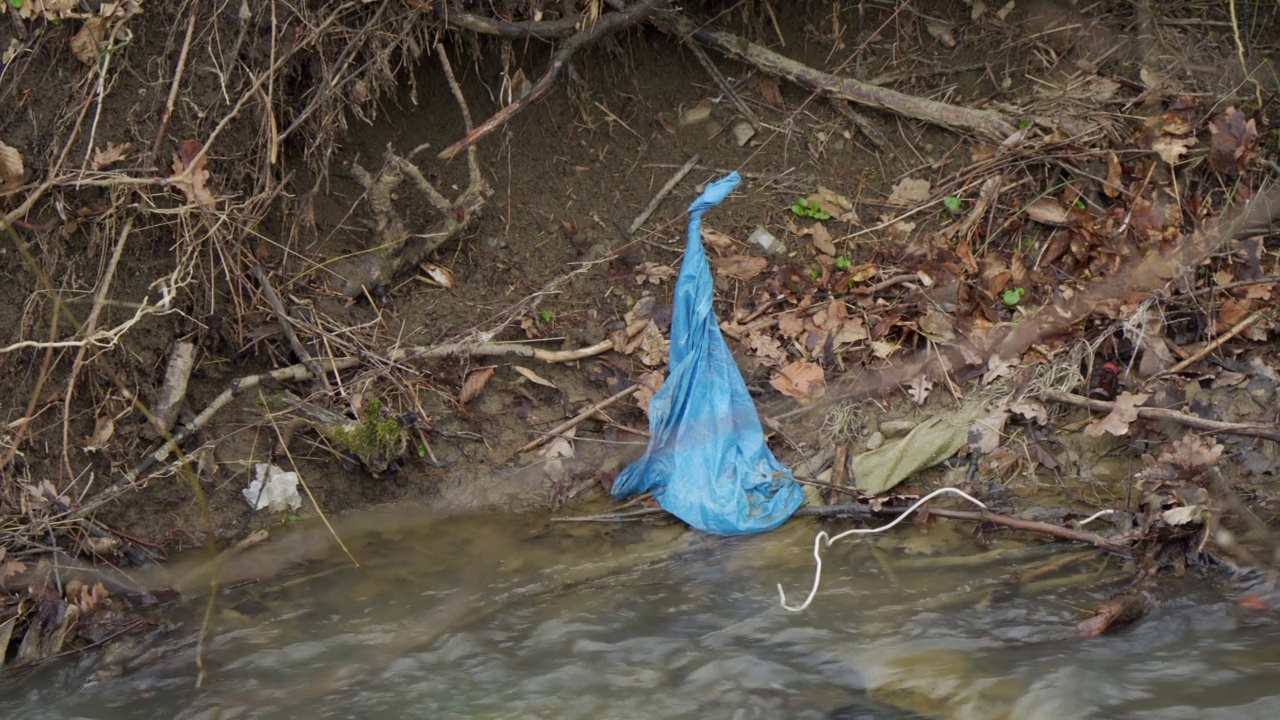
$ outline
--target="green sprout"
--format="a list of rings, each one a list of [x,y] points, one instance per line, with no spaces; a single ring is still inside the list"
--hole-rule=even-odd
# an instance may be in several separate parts
[[[843,256],[838,257],[835,263],[836,268],[842,271],[846,271],[852,267],[852,262],[847,257]]]
[[[813,268],[808,271],[809,276],[815,280],[819,279],[821,275],[821,270]]]
[[[23,6],[25,0],[8,0],[8,4],[15,10],[20,10]]]
[[[953,195],[944,196],[943,202],[944,206],[949,213],[957,213],[961,208],[962,202],[959,197]]]
[[[1020,119],[1017,123],[1018,129],[1024,129],[1028,127],[1032,124],[1032,120],[1028,119]]]
[[[1086,210],[1086,205],[1082,198],[1077,198],[1073,204],[1074,207],[1080,210]]]
[[[553,313],[549,310],[545,309],[541,311],[540,316],[543,321],[548,323],[552,321],[553,317]]]
[[[826,220],[831,218],[831,214],[822,208],[819,203],[815,201],[811,204],[806,198],[799,198],[790,208],[794,215],[801,217],[807,217],[816,220]]]
[[[1022,286],[1017,288],[1006,290],[1002,294],[1002,299],[1005,305],[1009,307],[1014,307],[1018,305],[1025,294],[1025,290]]]

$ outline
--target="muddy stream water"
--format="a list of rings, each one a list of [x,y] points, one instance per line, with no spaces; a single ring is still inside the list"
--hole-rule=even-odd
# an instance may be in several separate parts
[[[794,521],[772,534],[736,539],[712,538],[677,527],[564,524],[524,515],[428,519],[388,513],[341,526],[359,569],[314,526],[292,529],[224,565],[228,583],[218,593],[203,685],[196,687],[198,629],[208,603],[200,598],[165,612],[172,629],[0,683],[0,718],[691,718],[1280,718],[1280,626],[1240,615],[1237,596],[1254,580],[1196,577],[1167,580],[1153,613],[1130,628],[1091,640],[1074,638],[1075,624],[1132,576],[1118,561],[1088,550],[997,535],[990,547],[976,547],[965,524],[940,522],[925,533],[903,525],[886,535],[842,543],[826,551],[822,588],[810,609],[794,614],[778,607],[777,582],[794,602],[804,598],[813,576],[811,545],[818,523]],[[202,583],[195,556],[165,570],[181,582]]]

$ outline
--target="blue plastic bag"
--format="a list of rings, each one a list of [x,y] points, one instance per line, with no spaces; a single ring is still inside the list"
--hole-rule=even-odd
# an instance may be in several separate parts
[[[712,277],[701,239],[702,214],[722,201],[742,180],[736,171],[710,185],[689,208],[688,243],[676,286],[670,346],[670,375],[650,404],[650,440],[645,455],[622,471],[611,489],[617,499],[650,491],[664,509],[699,530],[728,536],[774,529],[790,517],[803,501],[803,494],[788,468],[779,463],[767,447],[755,406],[722,335],[712,307],[713,293]]]

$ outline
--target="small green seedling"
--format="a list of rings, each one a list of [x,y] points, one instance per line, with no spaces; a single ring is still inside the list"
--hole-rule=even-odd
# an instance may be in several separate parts
[[[24,0],[8,0],[8,4],[15,10],[21,10],[24,4]]]
[[[543,321],[548,323],[552,321],[553,317],[553,313],[549,310],[545,309],[541,311],[540,316]]]
[[[424,445],[417,448],[417,453],[420,458],[425,458],[427,455],[427,451]]]
[[[1002,299],[1005,305],[1009,307],[1014,307],[1018,305],[1025,294],[1025,289],[1021,287],[1017,287],[1017,288],[1006,290],[1002,293]]]
[[[1074,207],[1080,210],[1086,210],[1086,205],[1082,198],[1077,198],[1073,204]]]
[[[811,203],[805,198],[799,198],[790,208],[794,215],[801,217],[806,217],[817,220],[826,220],[831,218],[831,214],[823,209],[817,201]]]
[[[1020,119],[1017,123],[1018,129],[1024,129],[1030,126],[1033,122],[1029,119]]]
[[[846,271],[852,267],[852,262],[847,257],[843,256],[838,257],[835,263],[836,268],[842,271]]]
[[[808,271],[809,276],[814,280],[820,279],[821,275],[821,270],[813,268]]]
[[[958,212],[961,208],[962,202],[958,196],[949,195],[943,198],[943,202],[944,206],[948,212],[953,214]]]

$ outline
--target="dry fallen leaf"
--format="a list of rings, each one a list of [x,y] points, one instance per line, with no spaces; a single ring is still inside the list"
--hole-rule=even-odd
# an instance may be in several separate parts
[[[210,174],[205,168],[208,156],[201,156],[192,167],[192,162],[204,147],[200,142],[192,140],[179,142],[178,151],[173,156],[173,184],[192,202],[208,209],[216,209],[217,200],[207,186]],[[185,173],[190,166],[190,172],[185,178],[177,179]]]
[[[770,381],[771,386],[784,395],[804,401],[814,400],[825,394],[825,378],[821,367],[814,363],[803,360],[797,360],[777,370]]]
[[[1068,210],[1058,200],[1048,197],[1041,197],[1026,206],[1025,211],[1028,217],[1032,220],[1039,223],[1052,226],[1065,227],[1070,224]]]
[[[1200,523],[1206,513],[1206,508],[1200,505],[1189,505],[1175,508],[1166,511],[1161,515],[1164,522],[1171,526],[1178,526],[1193,523]]]
[[[106,19],[98,16],[93,16],[86,19],[80,29],[70,40],[70,46],[74,56],[86,65],[92,65],[96,62],[100,47],[106,35]]]
[[[121,145],[108,141],[106,149],[95,148],[90,168],[96,171],[101,170],[125,158],[129,149],[131,148],[131,143],[125,143]]]
[[[433,285],[447,289],[455,289],[457,285],[453,275],[447,268],[437,264],[424,261],[419,264],[419,268],[426,274],[417,277],[428,284]]]
[[[704,244],[714,249],[718,252],[722,254],[732,249],[738,243],[732,237],[722,232],[706,226],[702,227],[702,239]]]
[[[677,273],[674,269],[669,266],[651,262],[645,262],[637,267],[635,278],[636,284],[641,285],[648,283],[656,285],[660,284],[666,280],[676,277]]]
[[[103,448],[113,435],[115,430],[113,417],[109,415],[106,415],[96,418],[94,431],[84,448],[86,452],[95,452]]]
[[[929,180],[905,178],[894,186],[887,200],[888,204],[906,207],[924,202],[929,198],[931,190],[931,184]]]
[[[653,321],[648,321],[641,335],[637,357],[645,366],[654,367],[664,364],[667,360],[669,348],[668,341]]]
[[[754,330],[750,330],[743,339],[744,344],[751,350],[754,356],[769,366],[778,367],[785,363],[788,357],[780,342],[771,335]]]
[[[559,389],[554,383],[542,377],[535,372],[522,366],[514,365],[511,367],[518,373],[533,383],[555,389]]]
[[[1123,188],[1123,184],[1122,167],[1117,155],[1114,151],[1108,149],[1107,156],[1108,171],[1105,184],[1102,189],[1104,194],[1108,197],[1113,198],[1117,197]]]
[[[967,441],[970,450],[982,454],[988,454],[994,451],[1000,446],[1006,424],[1010,414],[1007,408],[1002,405],[993,410],[988,416],[975,419],[968,428]]]
[[[26,178],[26,174],[23,156],[20,151],[0,141],[0,194],[5,194],[16,190],[22,185]]]
[[[665,382],[665,374],[660,370],[656,370],[641,375],[637,380],[641,387],[637,390],[634,397],[636,405],[648,415],[650,402]]]
[[[1150,397],[1150,393],[1132,394],[1124,391],[1115,399],[1113,408],[1107,416],[1090,424],[1082,432],[1088,437],[1101,437],[1105,432],[1119,437],[1128,433],[1130,423],[1138,418],[1138,408]]]
[[[910,382],[908,385],[909,390],[908,395],[916,405],[923,405],[929,396],[934,384],[928,377],[921,375]]]
[[[815,249],[821,253],[831,257],[837,256],[837,251],[830,234],[822,222],[817,222],[812,225],[810,229],[813,244]]]
[[[496,366],[490,366],[478,369],[469,373],[464,382],[460,391],[458,401],[460,405],[465,405],[481,393],[494,373]]]
[[[754,278],[764,272],[769,267],[769,260],[765,258],[745,255],[733,255],[712,260],[711,262],[716,274],[733,279],[745,281]]]
[[[1170,166],[1176,165],[1191,146],[1197,145],[1195,136],[1183,137],[1161,136],[1152,142],[1152,149]]]
[[[766,75],[762,75],[757,77],[757,87],[763,100],[771,106],[777,109],[783,109],[784,103],[781,93],[780,85],[776,79]]]

